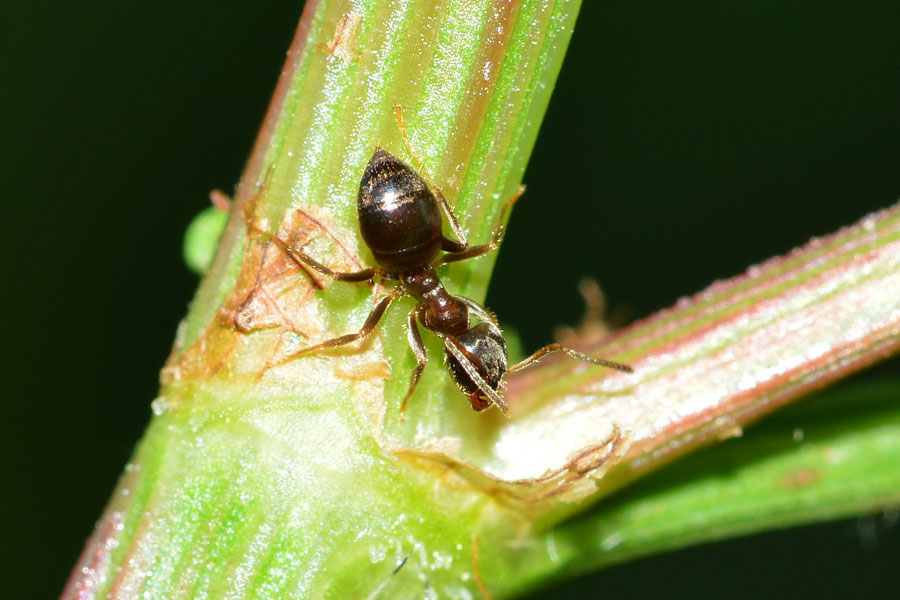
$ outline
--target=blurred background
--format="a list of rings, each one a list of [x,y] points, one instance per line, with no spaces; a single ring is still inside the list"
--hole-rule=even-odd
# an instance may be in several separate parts
[[[302,8],[300,1],[74,2],[49,0],[0,6],[3,264],[4,384],[2,588],[10,598],[48,598],[58,594],[148,419],[160,369],[197,282],[181,260],[182,233],[214,187],[230,191],[242,171]],[[721,279],[898,201],[900,188],[900,2],[643,3],[587,0],[528,171],[528,193],[516,208],[486,303],[520,331],[528,349],[549,342],[556,324],[577,324],[584,309],[576,288],[580,277],[591,276],[601,284],[611,306],[639,318]],[[813,596],[896,597],[900,533],[888,518],[875,516],[722,542],[632,562],[546,592],[541,598],[677,596],[739,598]],[[868,372],[865,377],[897,377],[900,373],[896,360]]]

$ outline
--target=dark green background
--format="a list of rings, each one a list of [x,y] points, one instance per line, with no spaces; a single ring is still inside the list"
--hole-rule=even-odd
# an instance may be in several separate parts
[[[148,419],[158,373],[197,281],[180,260],[181,235],[192,216],[205,206],[210,188],[230,189],[238,177],[267,104],[301,9],[300,2],[77,2],[54,0],[0,6],[0,100],[2,136],[4,388],[2,597],[53,597],[60,589]],[[599,280],[613,305],[640,317],[749,266],[895,202],[900,194],[900,2],[843,2],[645,3],[586,0],[569,55],[526,177],[529,192],[516,209],[487,303],[520,331],[529,348],[547,342],[556,323],[577,323],[582,309],[575,283],[586,274]],[[703,597],[896,596],[900,532],[877,516],[716,544],[635,562],[568,585],[548,597],[697,596]],[[868,376],[897,376],[897,363],[888,363]],[[859,532],[875,527],[875,542]]]

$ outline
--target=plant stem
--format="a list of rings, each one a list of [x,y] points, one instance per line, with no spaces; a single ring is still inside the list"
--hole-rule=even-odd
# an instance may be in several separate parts
[[[458,484],[438,466],[399,461],[388,449],[393,446],[448,448],[458,431],[474,433],[494,420],[473,414],[449,384],[439,363],[427,369],[404,424],[396,411],[413,363],[402,333],[409,302],[392,309],[379,335],[360,349],[297,360],[265,371],[298,345],[322,340],[358,327],[382,290],[316,280],[299,270],[263,236],[247,232],[246,218],[258,228],[303,244],[308,252],[337,269],[373,263],[356,234],[355,195],[362,170],[377,145],[420,167],[404,147],[393,109],[401,105],[414,150],[452,204],[473,244],[487,239],[505,199],[517,189],[572,29],[579,2],[481,0],[320,2],[307,4],[270,108],[234,200],[231,217],[164,370],[162,394],[154,403],[154,416],[63,596],[115,597],[148,594],[153,597],[366,597],[380,589],[383,598],[421,596],[426,589],[446,598],[478,594],[472,561],[474,539],[483,539],[485,559],[492,558],[493,540],[508,539],[529,522],[477,490]],[[454,293],[483,298],[493,259],[487,257],[443,269],[440,276]],[[440,357],[440,347],[431,341],[429,355]]]
[[[471,412],[439,363],[440,343],[428,340],[432,360],[402,422],[398,410],[414,363],[403,330],[412,302],[400,299],[376,333],[358,347],[285,361],[295,350],[358,329],[385,289],[329,281],[298,268],[270,238],[301,248],[338,271],[374,264],[358,235],[353,201],[362,170],[377,145],[428,171],[451,201],[472,242],[486,241],[505,199],[517,188],[571,32],[577,1],[318,1],[307,5],[272,104],[235,198],[229,222],[166,366],[154,417],[73,575],[63,597],[343,597],[475,596],[483,586],[505,594],[565,571],[715,535],[714,520],[695,530],[688,517],[668,531],[626,509],[617,524],[638,542],[607,558],[584,549],[610,532],[591,520],[587,541],[560,524],[567,516],[700,444],[741,434],[746,423],[795,398],[896,351],[900,337],[900,208],[894,208],[722,284],[611,337],[573,339],[607,357],[630,361],[636,374],[615,373],[570,362],[553,362],[509,379],[513,419]],[[493,261],[487,257],[444,268],[440,276],[452,293],[482,299]],[[393,112],[401,105],[416,157],[406,150]],[[549,530],[568,543],[564,560],[548,551]],[[817,509],[791,515],[791,520],[833,514],[822,494]],[[762,502],[744,511],[757,528],[784,524],[759,518]],[[874,485],[866,508],[895,498]],[[870,469],[865,452],[856,452],[855,469]],[[771,484],[759,497],[778,500]]]
[[[734,439],[678,462],[600,503],[595,509],[547,531],[523,552],[518,578],[510,582],[509,594],[533,589],[535,585],[643,556],[737,535],[886,510],[896,511],[900,496],[900,412],[896,382],[854,384],[791,407],[750,430],[743,439]]]

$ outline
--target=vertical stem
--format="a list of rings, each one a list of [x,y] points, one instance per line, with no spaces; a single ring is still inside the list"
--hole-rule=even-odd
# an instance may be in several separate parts
[[[212,265],[200,287],[163,374],[163,389],[154,404],[154,417],[73,574],[64,597],[364,597],[381,590],[381,597],[416,597],[430,590],[443,598],[475,595],[471,543],[477,535],[486,549],[527,526],[527,520],[500,505],[484,492],[452,483],[441,470],[397,461],[385,448],[401,443],[433,444],[474,436],[490,422],[470,412],[437,365],[429,366],[403,425],[395,415],[413,360],[401,331],[408,307],[392,308],[382,331],[357,351],[298,360],[265,372],[264,368],[300,344],[310,344],[357,328],[383,289],[312,280],[259,235],[247,235],[245,215],[264,231],[289,237],[335,269],[372,264],[356,229],[355,196],[363,168],[377,145],[409,161],[394,118],[393,106],[402,105],[413,145],[455,209],[472,242],[486,241],[504,199],[517,188],[566,48],[578,6],[576,0],[443,0],[322,0],[307,3],[268,114],[237,192],[232,215]],[[483,297],[493,259],[487,257],[443,269],[441,276],[453,293]],[[481,560],[502,565],[502,553],[484,552]],[[502,576],[500,567],[481,571]],[[428,353],[438,356],[432,339]]]

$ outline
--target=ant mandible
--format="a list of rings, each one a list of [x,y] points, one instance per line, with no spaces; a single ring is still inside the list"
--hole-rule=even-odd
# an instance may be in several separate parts
[[[452,209],[411,147],[402,118],[402,108],[397,106],[395,113],[402,137],[409,152],[420,164],[431,186],[408,165],[380,147],[376,148],[365,169],[359,188],[357,203],[360,234],[379,266],[352,272],[336,272],[302,251],[292,248],[278,237],[260,229],[247,219],[249,228],[271,239],[295,262],[339,281],[366,282],[377,276],[399,283],[377,303],[358,332],[337,337],[296,352],[278,362],[275,366],[324,349],[344,345],[365,337],[372,332],[394,300],[408,294],[418,302],[407,317],[407,339],[417,361],[408,390],[401,404],[401,415],[414,391],[427,363],[427,356],[417,322],[440,338],[444,344],[446,361],[452,377],[462,392],[467,395],[474,410],[480,412],[494,404],[508,417],[509,409],[503,395],[506,374],[525,368],[553,352],[564,352],[575,359],[627,372],[633,371],[628,365],[589,356],[558,344],[547,345],[515,365],[508,366],[507,345],[494,315],[484,307],[468,298],[447,293],[434,267],[480,256],[495,250],[502,241],[504,230],[502,223],[505,212],[524,192],[524,186],[504,204],[490,242],[470,247]],[[442,211],[458,241],[445,237],[442,232]],[[480,320],[470,327],[470,311]]]

